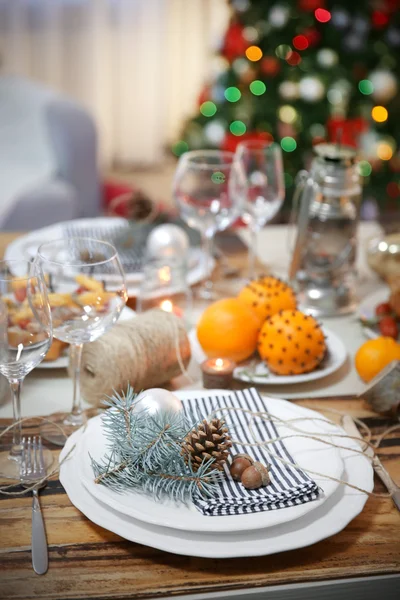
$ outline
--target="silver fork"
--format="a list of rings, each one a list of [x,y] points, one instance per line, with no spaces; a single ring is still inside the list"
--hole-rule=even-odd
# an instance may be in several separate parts
[[[32,534],[31,541],[32,565],[35,572],[40,575],[46,573],[48,569],[48,554],[46,534],[39,499],[38,490],[46,484],[38,482],[46,476],[41,437],[27,437],[22,439],[22,451],[20,471],[20,477],[21,483],[25,488],[34,485],[36,481],[38,485],[32,490],[33,494],[32,499]]]

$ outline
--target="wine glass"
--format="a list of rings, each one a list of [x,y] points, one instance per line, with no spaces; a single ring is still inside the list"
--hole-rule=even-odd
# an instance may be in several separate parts
[[[11,450],[0,454],[0,476],[13,479],[19,479],[20,461],[22,452],[21,439],[21,389],[24,378],[31,371],[43,360],[52,342],[52,328],[51,315],[46,286],[40,266],[23,260],[5,260],[0,262],[0,373],[5,376],[9,383],[13,399],[13,408],[14,424],[18,423],[13,430],[13,438]],[[52,455],[48,450],[42,450],[46,468],[52,464]]]
[[[241,215],[240,205],[243,195],[237,192],[237,188],[240,184],[240,178],[236,178],[233,182],[230,177],[233,164],[234,153],[215,150],[187,151],[180,157],[175,174],[173,184],[173,194],[183,220],[190,226],[200,231],[206,259],[206,280],[199,292],[200,297],[207,300],[215,297],[211,276],[211,261],[213,237],[218,230],[224,230]]]
[[[275,216],[283,204],[285,194],[283,168],[282,154],[280,146],[275,143],[260,141],[246,141],[238,144],[235,155],[234,166],[231,178],[241,180],[245,177],[244,198],[244,211],[242,217],[250,229],[251,237],[249,248],[249,278],[254,279],[256,275],[255,264],[257,253],[258,234],[261,228]]]
[[[52,415],[51,420],[61,426],[68,436],[86,422],[86,416],[82,409],[79,384],[81,357],[83,344],[95,341],[116,323],[127,300],[125,277],[116,249],[109,243],[89,238],[72,237],[42,244],[39,248],[35,261],[47,276],[50,306],[52,315],[54,339],[70,345],[71,368],[73,376],[73,399],[71,412]],[[44,424],[41,429],[41,433],[44,438],[58,445],[65,444],[65,437],[58,428],[51,424]]]

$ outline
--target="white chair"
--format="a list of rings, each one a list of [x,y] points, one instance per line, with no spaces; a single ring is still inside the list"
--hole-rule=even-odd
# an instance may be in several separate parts
[[[0,230],[26,230],[38,228],[60,221],[81,217],[96,217],[101,211],[101,192],[99,175],[97,167],[97,137],[93,120],[85,110],[74,102],[53,91],[31,81],[13,76],[1,76],[0,81]]]

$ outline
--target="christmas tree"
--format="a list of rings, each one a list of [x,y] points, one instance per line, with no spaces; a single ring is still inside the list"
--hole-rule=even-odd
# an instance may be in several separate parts
[[[383,211],[400,207],[400,153],[398,148],[400,127],[399,61],[400,39],[400,0],[287,0],[282,2],[267,0],[230,0],[232,16],[219,52],[210,65],[210,78],[200,95],[198,114],[185,125],[182,137],[172,148],[177,156],[190,149],[211,147],[234,151],[239,141],[247,139],[275,140],[280,143],[284,154],[286,188],[289,201],[293,190],[296,173],[309,164],[313,145],[326,141],[338,142],[358,148],[360,171],[366,183],[364,198],[376,201]]]

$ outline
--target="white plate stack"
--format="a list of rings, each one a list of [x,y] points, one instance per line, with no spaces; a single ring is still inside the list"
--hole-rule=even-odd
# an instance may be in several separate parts
[[[40,245],[45,242],[63,238],[72,227],[76,236],[81,229],[82,235],[87,236],[89,231],[109,231],[110,235],[120,227],[127,226],[127,220],[117,217],[102,217],[94,219],[79,219],[55,224],[29,233],[19,237],[9,244],[5,253],[5,259],[14,259],[29,260],[36,256],[37,250]],[[207,258],[202,250],[199,248],[190,247],[188,255],[188,264],[187,281],[190,286],[195,284],[202,280],[205,276],[207,271]],[[125,269],[128,292],[129,297],[136,297],[138,293],[140,283],[143,276],[141,269],[130,272]],[[105,241],[109,241],[108,237]]]
[[[61,462],[75,445],[70,457],[61,465],[60,480],[73,504],[93,522],[129,540],[173,553],[198,557],[221,558],[266,555],[311,545],[340,531],[363,509],[368,495],[338,482],[343,480],[368,491],[373,490],[373,471],[368,458],[353,451],[361,448],[354,440],[339,438],[345,449],[338,449],[321,441],[331,439],[330,435],[345,432],[314,411],[280,400],[263,397],[267,412],[285,421],[295,418],[307,418],[301,421],[301,428],[314,437],[294,437],[285,439],[284,443],[295,462],[301,466],[319,486],[320,494],[317,500],[285,508],[254,513],[225,516],[204,516],[192,505],[175,504],[169,500],[158,502],[147,496],[135,492],[117,493],[109,488],[94,482],[90,456],[99,461],[107,453],[107,443],[100,416],[90,420],[85,430],[80,430],[69,438],[60,456]],[[203,396],[204,391],[182,391],[175,394],[183,400]],[[285,425],[277,425],[279,435],[284,436],[294,432]],[[207,396],[216,398],[221,391],[208,391]]]

